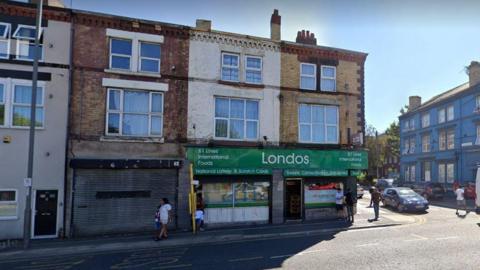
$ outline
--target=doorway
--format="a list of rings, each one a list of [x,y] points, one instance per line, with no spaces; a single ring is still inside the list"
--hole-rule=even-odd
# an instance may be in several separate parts
[[[46,237],[57,237],[57,214],[58,190],[36,190],[35,200],[34,215],[34,231],[33,229],[34,236],[39,238]]]
[[[286,180],[285,197],[285,213],[286,219],[302,219],[302,179],[290,179]]]

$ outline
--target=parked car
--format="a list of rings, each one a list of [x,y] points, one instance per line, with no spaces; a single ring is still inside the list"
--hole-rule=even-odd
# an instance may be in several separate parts
[[[392,187],[396,186],[395,180],[393,179],[378,179],[376,184],[375,186],[381,193],[384,190],[388,188],[392,188]]]
[[[473,200],[476,199],[476,187],[475,183],[470,182],[465,185],[465,194],[464,192],[465,199],[469,199]]]
[[[428,200],[429,199],[443,199],[444,196],[446,192],[445,188],[439,183],[433,183],[429,182],[427,183],[419,183],[411,185],[410,188],[414,190],[417,193],[421,195]]]
[[[393,207],[400,212],[407,211],[426,211],[429,207],[429,202],[423,197],[411,189],[404,187],[399,187],[395,188],[387,188],[383,193],[383,202],[384,206],[388,207],[389,206]]]
[[[363,187],[358,184],[357,185],[357,198],[361,199],[362,198],[364,194],[364,190]]]

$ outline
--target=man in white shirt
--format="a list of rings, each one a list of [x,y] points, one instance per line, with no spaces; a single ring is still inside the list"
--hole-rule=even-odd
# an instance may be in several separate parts
[[[462,186],[460,184],[459,187],[455,190],[457,205],[456,210],[456,214],[459,215],[459,212],[458,212],[460,208],[463,208],[466,213],[467,213],[466,201],[465,200],[464,194],[464,190]]]

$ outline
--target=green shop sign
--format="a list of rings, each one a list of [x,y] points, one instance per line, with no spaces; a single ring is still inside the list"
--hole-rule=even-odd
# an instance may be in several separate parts
[[[194,173],[198,175],[222,175],[226,174],[237,175],[267,175],[271,174],[273,169],[284,169],[284,176],[291,177],[324,176],[348,176],[348,170],[353,170],[357,171],[367,169],[368,165],[367,151],[326,150],[286,149],[267,149],[245,148],[217,148],[189,147],[187,150],[187,157],[194,165]]]

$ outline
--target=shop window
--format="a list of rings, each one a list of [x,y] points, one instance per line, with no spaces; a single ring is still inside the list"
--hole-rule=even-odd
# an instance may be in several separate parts
[[[321,66],[321,80],[320,84],[321,88],[321,91],[335,92],[336,90],[336,67],[334,66]]]
[[[215,98],[215,138],[241,140],[245,139],[250,140],[254,140],[258,138],[259,114],[259,106],[258,101],[253,100],[226,98]]]
[[[306,90],[315,90],[316,88],[316,64],[302,63],[300,65],[300,88]]]
[[[262,83],[262,57],[246,56],[245,59],[245,77],[246,75],[245,81],[249,83],[260,84]]]
[[[332,182],[330,183],[318,183],[306,184],[305,187],[304,194],[305,208],[309,209],[314,208],[331,207],[335,206],[336,184]]]
[[[336,106],[317,105],[305,104],[300,104],[299,109],[299,141],[303,143],[323,143],[338,144],[338,107]]]
[[[0,220],[3,219],[16,219],[18,214],[17,211],[17,206],[18,208],[17,202],[18,198],[17,197],[17,192],[16,190],[12,190],[4,189],[5,190],[0,190]]]
[[[239,55],[237,54],[226,53],[222,53],[222,65],[221,76],[222,80],[227,81],[231,81],[238,82],[239,80]]]
[[[109,89],[108,93],[107,130],[107,135],[140,136],[162,136],[163,132],[163,94],[158,92],[139,91],[115,89]]]
[[[206,183],[202,185],[202,191],[204,203],[206,208],[218,208],[241,207],[247,207],[268,206],[269,200],[269,182],[237,182],[233,183]]]

